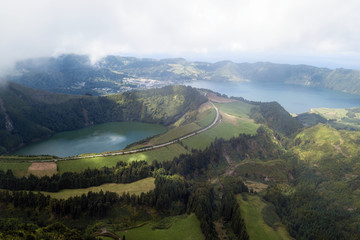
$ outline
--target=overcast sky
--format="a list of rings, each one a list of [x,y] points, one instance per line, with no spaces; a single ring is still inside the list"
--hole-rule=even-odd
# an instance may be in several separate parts
[[[0,7],[0,67],[9,66],[17,59],[44,56],[56,56],[63,53],[71,53],[90,54],[94,60],[107,54],[114,54],[129,56],[161,58],[166,57],[183,57],[190,60],[218,61],[227,59],[237,62],[245,62],[268,61],[284,63],[300,63],[333,68],[342,67],[360,69],[360,0],[198,0],[87,0],[2,0]]]

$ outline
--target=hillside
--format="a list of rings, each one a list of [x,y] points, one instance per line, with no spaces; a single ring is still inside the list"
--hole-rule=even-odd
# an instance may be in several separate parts
[[[0,152],[4,153],[14,148],[37,139],[45,138],[57,132],[82,128],[89,125],[117,121],[138,121],[168,125],[174,122],[187,112],[197,109],[199,105],[206,101],[206,98],[202,96],[194,89],[190,87],[178,86],[170,86],[159,89],[152,89],[144,91],[136,91],[103,97],[83,96],[76,96],[51,93],[32,89],[13,83],[9,83],[0,89],[0,132],[1,136],[0,143]]]
[[[325,88],[360,95],[360,71],[345,69],[331,69],[302,65],[277,64],[268,62],[246,63],[236,63],[229,61],[223,61],[214,63],[200,62],[192,62],[181,58],[169,59],[151,59],[115,56],[107,56],[94,63],[91,62],[88,56],[70,54],[52,58],[28,59],[17,63],[15,69],[16,75],[8,76],[8,80],[16,82],[29,87],[60,93],[77,94],[88,94],[99,95],[122,92],[132,89],[157,87],[176,83],[199,80],[220,81],[247,81],[263,83],[275,83],[292,84],[318,88]]]
[[[360,197],[359,162],[358,145],[360,137],[358,131],[337,130],[331,127],[329,119],[358,118],[358,109],[316,109],[316,114],[322,113],[323,118],[305,115],[298,118],[303,123],[310,123],[307,128],[302,128],[299,123],[276,102],[266,103],[252,102],[239,98],[227,98],[208,90],[206,95],[219,110],[220,119],[213,128],[165,148],[125,155],[57,161],[49,163],[38,162],[39,165],[52,164],[58,171],[35,176],[28,161],[36,158],[14,157],[2,162],[0,173],[0,198],[1,207],[0,228],[5,239],[21,233],[25,236],[41,236],[46,230],[48,235],[70,234],[72,228],[84,235],[73,239],[94,239],[99,236],[108,236],[141,239],[148,235],[149,239],[164,238],[179,231],[181,238],[194,239],[358,239],[360,223],[359,219]],[[160,98],[151,97],[152,91],[133,92],[105,97],[88,97],[51,94],[37,91],[10,84],[17,93],[29,91],[38,102],[53,97],[47,101],[53,104],[88,99],[97,104],[96,99],[110,99],[120,105],[125,102],[131,105],[134,98],[128,98],[134,95],[145,105],[152,103],[159,104],[158,112],[149,106],[149,112],[155,113],[147,119],[161,119],[164,113],[175,114],[164,107],[174,108],[171,98],[181,100],[180,94],[173,96],[175,92],[201,99],[201,95],[190,95],[194,89],[177,86],[154,90]],[[163,142],[207,125],[214,119],[215,111],[209,102],[197,107],[196,117],[187,121],[182,117],[164,134],[136,143],[134,149]],[[23,222],[33,223],[34,231],[25,227]],[[5,230],[13,223],[12,231]],[[131,196],[124,191],[136,193]],[[325,124],[316,124],[320,119]],[[11,215],[15,222],[8,220]],[[29,192],[10,190],[25,190]],[[109,190],[115,193],[104,192]]]

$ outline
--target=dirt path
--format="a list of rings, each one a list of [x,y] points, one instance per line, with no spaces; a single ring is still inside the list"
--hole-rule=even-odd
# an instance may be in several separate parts
[[[227,168],[224,174],[229,176],[232,175],[235,170],[241,163],[236,163],[232,161],[231,160],[231,159],[226,152],[224,148],[223,153],[223,155],[225,158],[229,166]]]
[[[222,218],[217,221],[214,221],[215,229],[218,234],[219,239],[228,239],[228,237],[226,233],[226,229],[223,222],[223,219]]]

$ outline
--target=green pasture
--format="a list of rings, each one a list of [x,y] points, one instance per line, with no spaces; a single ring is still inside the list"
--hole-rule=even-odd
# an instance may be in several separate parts
[[[239,125],[234,125],[230,123],[222,121],[218,123],[212,128],[204,132],[187,139],[182,142],[190,149],[204,149],[210,145],[216,138],[222,138],[227,140],[233,137],[236,137],[243,133],[246,134],[256,134],[256,131],[259,126],[260,125],[245,121],[238,120]]]
[[[4,161],[0,161],[0,170],[2,170],[6,172],[8,169],[12,170],[13,174],[18,177],[26,176],[27,174],[28,169],[31,164],[31,162],[22,162],[17,161],[13,162]]]
[[[339,120],[343,118],[347,117],[348,110],[344,109],[328,108],[315,108],[310,110],[311,113],[315,113],[320,115],[329,120],[330,119],[335,119]]]
[[[49,195],[51,198],[62,199],[67,199],[71,197],[80,196],[83,194],[87,194],[89,191],[96,192],[100,192],[101,190],[104,192],[108,191],[117,193],[117,194],[121,195],[121,194],[129,192],[130,194],[134,194],[138,195],[143,192],[145,193],[150,191],[154,189],[155,185],[154,183],[155,179],[151,177],[134,182],[125,184],[110,183],[92,187],[79,189],[68,189],[62,190],[58,192],[40,192],[45,195]]]
[[[215,106],[222,112],[224,112],[231,115],[242,118],[248,118],[251,110],[254,106],[250,104],[239,101],[233,101],[235,102],[225,103],[215,103]]]
[[[200,227],[200,223],[194,214],[189,215],[184,215],[169,217],[167,217],[158,222],[150,223],[145,225],[141,227],[116,232],[119,237],[125,236],[125,239],[137,240],[141,240],[145,239],[150,240],[159,240],[157,239],[166,240],[201,240],[205,238],[201,231]]]
[[[325,118],[330,121],[328,123],[332,126],[337,129],[356,130],[360,130],[360,114],[358,109],[356,108],[345,109],[325,108],[317,108],[315,109],[311,109],[310,113],[314,113],[319,115]]]
[[[288,173],[293,169],[290,165],[283,160],[279,159],[266,161],[266,162],[259,160],[251,159],[249,160],[244,160],[238,165],[234,171],[234,175],[245,177],[249,179],[260,181],[264,181],[263,176],[268,177],[268,180],[272,182],[282,183],[288,181]]]
[[[286,230],[285,226],[281,224],[279,218],[267,203],[262,200],[259,196],[246,194],[244,196],[240,195],[237,196],[237,200],[240,206],[242,217],[244,218],[248,234],[249,234],[250,240],[276,240],[293,239]]]
[[[216,115],[216,110],[213,108],[212,108],[198,114],[195,123],[197,124],[202,128],[209,126],[215,119]]]
[[[169,161],[183,153],[187,153],[187,150],[183,148],[180,144],[173,144],[166,147],[156,149],[149,151],[132,154],[113,156],[102,157],[86,158],[74,160],[58,161],[58,170],[60,173],[69,172],[79,172],[84,170],[88,168],[94,168],[111,167],[115,166],[117,162],[121,161],[128,162],[144,160],[150,163],[154,160],[163,161]]]
[[[299,155],[301,159],[310,162],[318,162],[326,158],[350,158],[358,154],[359,148],[360,132],[356,131],[351,131],[337,130],[321,123],[315,126],[304,130],[297,135],[295,139],[295,145],[293,151]]]
[[[190,123],[186,124],[173,128],[170,129],[165,133],[155,137],[150,140],[148,145],[154,145],[164,143],[175,139],[181,137],[205,127],[210,125],[214,120],[216,116],[216,112],[213,108],[197,114],[196,119],[195,121]],[[134,147],[138,149],[139,146]]]
[[[170,129],[165,133],[151,139],[148,145],[155,145],[168,142],[180,137],[188,134],[198,130],[201,128],[200,126],[193,122],[193,123],[186,124],[175,128]],[[135,146],[134,149],[140,148],[139,147],[139,146]]]

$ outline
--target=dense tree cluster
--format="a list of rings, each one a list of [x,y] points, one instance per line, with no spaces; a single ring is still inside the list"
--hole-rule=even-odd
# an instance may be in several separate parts
[[[153,168],[144,161],[135,161],[130,163],[118,162],[116,166],[111,168],[104,167],[103,169],[88,169],[80,173],[72,172],[66,172],[62,174],[56,174],[51,177],[45,176],[39,178],[33,175],[27,177],[18,178],[14,176],[10,169],[6,173],[0,169],[0,188],[12,190],[20,190],[43,191],[56,192],[62,189],[86,188],[92,186],[98,186],[105,183],[129,183],[151,176]]]
[[[96,216],[101,217],[105,217],[108,210],[116,203],[122,200],[116,193],[109,192],[105,192],[100,191],[99,193],[88,192],[88,194],[84,194],[80,197],[71,197],[65,200],[56,200],[52,199],[50,202],[51,211],[60,217],[65,216],[71,215],[72,218],[77,218],[82,214],[87,213],[91,217]]]
[[[236,236],[241,240],[248,240],[249,238],[244,220],[242,217],[240,210],[240,207],[236,200],[236,199],[233,193],[229,191],[226,191],[222,198],[222,212],[221,212],[225,222],[229,222],[232,229]]]
[[[274,186],[267,189],[266,194],[264,198],[275,205],[277,214],[281,217],[283,222],[287,224],[289,232],[294,238],[299,239],[358,239],[358,227],[352,223],[351,216],[351,212],[337,206],[322,197],[314,188],[311,184],[306,185],[296,186],[296,191],[289,195],[284,195],[278,187]]]
[[[257,107],[252,108],[250,114],[253,119],[257,122],[266,124],[270,128],[274,130],[279,133],[289,136],[295,133],[301,129],[302,125],[285,110],[279,103],[275,102],[271,102],[267,103],[262,103]]]
[[[214,203],[215,195],[212,187],[206,186],[198,186],[194,188],[190,197],[189,202],[187,207],[188,211],[195,213],[200,222],[200,226],[206,240],[213,240],[219,239],[213,222],[214,220],[214,214],[216,207]]]
[[[0,239],[3,240],[12,239],[16,240],[25,239],[29,240],[42,239],[52,239],[81,240],[85,239],[79,234],[79,232],[73,229],[70,229],[61,223],[57,222],[49,225],[45,227],[40,227],[34,224],[24,223],[14,218],[10,218],[5,221],[0,221]]]

